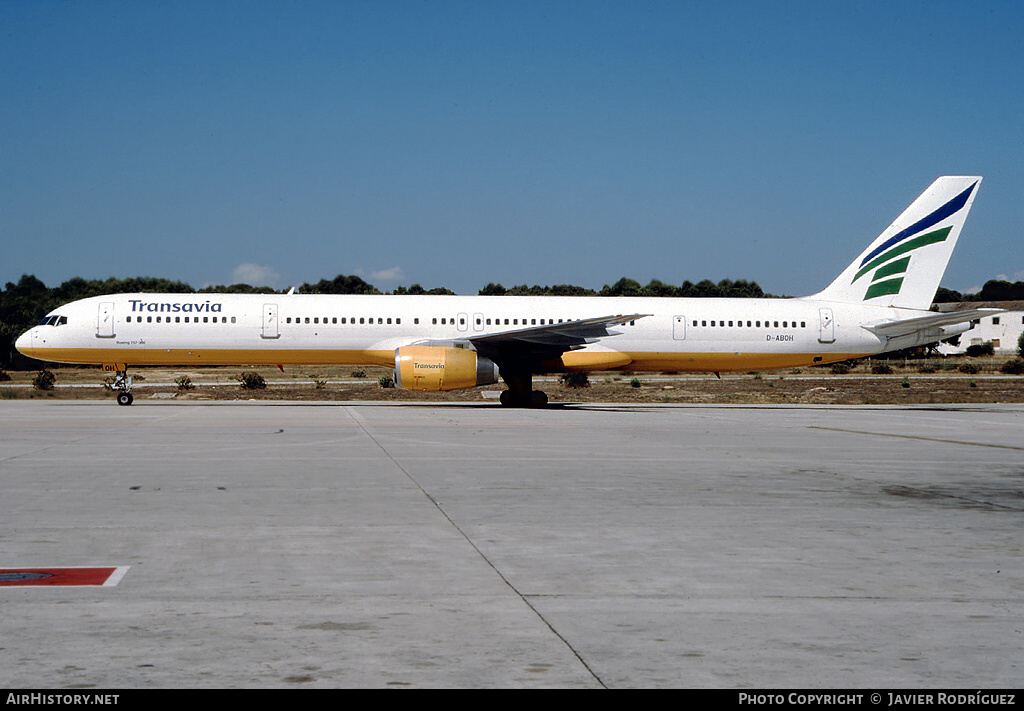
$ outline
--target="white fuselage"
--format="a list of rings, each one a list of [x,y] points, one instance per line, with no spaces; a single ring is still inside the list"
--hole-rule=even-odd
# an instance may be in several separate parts
[[[56,325],[38,325],[18,339],[17,349],[29,356],[54,362],[143,365],[234,364],[356,364],[393,366],[397,348],[422,341],[461,343],[478,336],[615,314],[646,314],[612,330],[617,333],[544,363],[547,370],[726,371],[779,368],[831,362],[930,342],[923,334],[896,344],[861,327],[928,312],[808,299],[692,299],[609,297],[262,295],[206,294],[118,294],[75,301],[52,312]]]

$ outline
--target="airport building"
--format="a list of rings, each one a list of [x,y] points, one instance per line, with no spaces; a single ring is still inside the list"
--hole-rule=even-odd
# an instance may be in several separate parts
[[[1016,352],[1019,338],[1024,331],[1024,301],[1002,302],[973,302],[936,304],[940,312],[949,312],[983,308],[994,308],[1005,309],[1003,313],[983,317],[975,321],[972,329],[961,335],[958,345],[954,346],[947,343],[940,344],[938,351],[944,355],[964,354],[968,346],[992,342],[995,354],[1011,354]]]

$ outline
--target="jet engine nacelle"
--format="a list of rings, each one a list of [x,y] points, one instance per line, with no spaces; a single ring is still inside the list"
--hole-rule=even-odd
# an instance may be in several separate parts
[[[395,350],[395,370],[394,379],[396,387],[409,390],[424,391],[446,391],[496,383],[498,379],[498,367],[494,362],[472,350],[452,347],[418,346],[405,346]]]

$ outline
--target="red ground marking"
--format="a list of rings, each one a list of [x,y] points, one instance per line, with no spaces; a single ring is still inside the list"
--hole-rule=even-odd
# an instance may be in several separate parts
[[[95,567],[41,568],[0,568],[0,587],[19,586],[102,586],[108,582],[113,574],[120,570],[122,576],[124,570],[117,567]],[[115,579],[111,584],[117,584]]]

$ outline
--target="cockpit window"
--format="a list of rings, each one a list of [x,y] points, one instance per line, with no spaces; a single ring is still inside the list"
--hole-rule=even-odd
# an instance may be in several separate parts
[[[42,326],[49,325],[53,326],[66,325],[67,323],[67,317],[56,315],[52,315],[44,318],[38,325]]]

